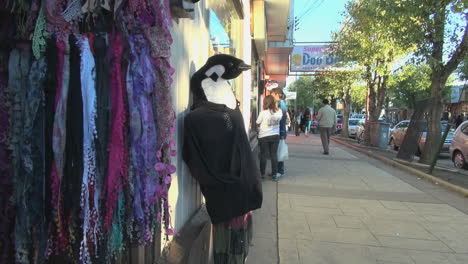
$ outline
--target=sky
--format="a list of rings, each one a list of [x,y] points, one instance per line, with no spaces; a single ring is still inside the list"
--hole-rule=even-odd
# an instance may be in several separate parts
[[[340,28],[340,24],[343,19],[342,13],[345,11],[345,4],[350,0],[294,0],[294,8],[295,14],[299,19],[298,30],[294,32],[294,42],[312,42],[331,41],[332,32],[337,32]]]

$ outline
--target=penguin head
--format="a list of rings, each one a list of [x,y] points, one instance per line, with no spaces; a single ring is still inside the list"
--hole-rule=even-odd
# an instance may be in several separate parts
[[[225,80],[230,80],[235,78],[239,76],[242,72],[251,68],[250,65],[248,65],[242,60],[227,54],[218,54],[209,58],[204,66],[208,70],[205,72],[207,76],[212,78],[212,79],[216,78],[215,76],[221,77]],[[216,75],[212,77],[213,73]]]
[[[248,65],[242,60],[230,55],[222,54],[218,54],[209,58],[203,67],[198,70],[191,78],[190,88],[194,96],[194,101],[208,101],[219,104],[224,104],[230,108],[236,108],[237,103],[229,83],[226,81],[236,78],[244,71],[250,69],[250,65]]]

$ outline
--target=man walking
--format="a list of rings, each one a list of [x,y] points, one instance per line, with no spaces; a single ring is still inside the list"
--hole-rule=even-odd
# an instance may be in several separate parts
[[[286,118],[287,106],[284,100],[285,98],[284,94],[281,88],[276,88],[272,89],[271,94],[275,99],[278,103],[279,108],[282,110],[283,116],[280,122],[280,140],[283,139],[285,140],[287,136],[286,123]],[[284,165],[284,161],[279,161],[278,164],[278,173],[282,176],[284,176],[285,172]]]
[[[323,147],[324,153],[323,151],[324,156],[329,154],[329,146],[330,136],[335,129],[337,121],[336,116],[336,111],[329,105],[329,101],[327,99],[323,99],[322,103],[325,105],[321,108],[320,108],[318,112],[317,119],[319,123],[321,140]]]

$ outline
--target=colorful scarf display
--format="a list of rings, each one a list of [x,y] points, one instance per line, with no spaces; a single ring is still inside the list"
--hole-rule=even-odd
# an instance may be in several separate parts
[[[170,14],[169,1],[133,0],[127,1],[22,0],[5,2],[15,20],[7,27],[1,27],[0,39],[6,39],[12,46],[0,46],[0,55],[6,54],[8,65],[6,69],[0,68],[0,154],[1,190],[7,197],[0,201],[1,245],[8,247],[0,252],[0,262],[11,261],[18,263],[43,263],[56,256],[73,263],[110,263],[116,261],[118,255],[135,243],[145,245],[154,242],[160,227],[164,228],[166,236],[172,234],[168,196],[171,178],[176,169],[171,162],[175,154],[175,116],[170,99],[173,69],[169,64],[172,39],[169,28],[172,24]]]

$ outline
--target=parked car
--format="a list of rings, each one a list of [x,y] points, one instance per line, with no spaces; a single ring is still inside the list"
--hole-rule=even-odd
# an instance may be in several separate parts
[[[352,114],[351,117],[351,118],[360,119],[365,119],[365,115],[364,114],[360,114],[354,113],[356,114]]]
[[[354,139],[357,135],[358,127],[360,123],[365,123],[365,119],[354,118],[350,118],[348,121],[348,136],[350,137],[354,137]]]
[[[468,169],[468,166],[466,158],[468,154],[468,121],[465,121],[455,130],[452,142],[449,149],[451,158],[456,168],[464,169]]]
[[[390,135],[390,145],[391,149],[396,150],[400,147],[404,139],[405,135],[410,123],[410,120],[404,120],[397,124],[393,129]],[[417,150],[416,155],[420,155],[423,149],[426,140],[427,132],[427,123],[425,123],[418,146]],[[453,128],[449,133],[447,137],[441,150],[441,153],[449,153],[449,148],[451,143],[453,139]],[[447,121],[441,121],[441,129],[443,133],[445,130],[447,125]]]

